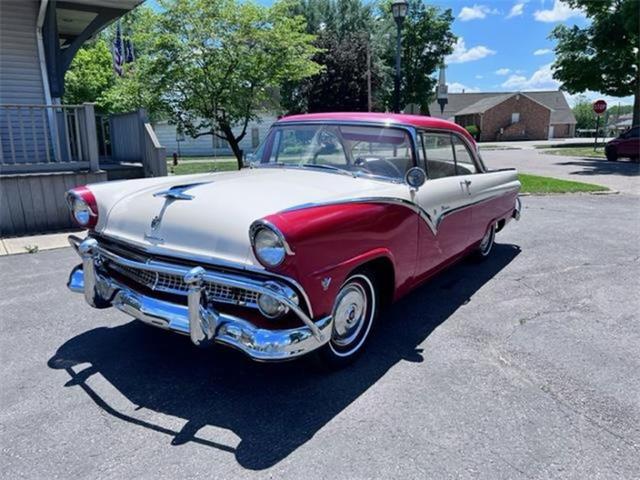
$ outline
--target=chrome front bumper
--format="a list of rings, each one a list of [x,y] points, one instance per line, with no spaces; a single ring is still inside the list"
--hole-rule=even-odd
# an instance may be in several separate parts
[[[319,348],[329,340],[332,327],[331,317],[326,317],[314,322],[302,309],[287,296],[277,293],[260,283],[249,279],[241,283],[243,288],[248,288],[259,293],[267,293],[283,303],[301,319],[305,326],[293,329],[277,330],[261,329],[246,320],[217,311],[211,304],[206,302],[203,293],[203,282],[210,279],[233,286],[239,286],[240,280],[208,271],[201,267],[189,268],[175,265],[143,263],[124,258],[101,248],[95,239],[89,237],[83,241],[71,236],[70,241],[82,259],[82,263],[71,272],[67,288],[78,293],[83,293],[88,304],[95,308],[113,307],[151,325],[188,335],[196,346],[206,346],[215,342],[237,348],[256,360],[271,361],[291,359]],[[143,294],[107,275],[99,267],[105,259],[138,268],[183,275],[184,283],[188,284],[187,305],[166,301]]]

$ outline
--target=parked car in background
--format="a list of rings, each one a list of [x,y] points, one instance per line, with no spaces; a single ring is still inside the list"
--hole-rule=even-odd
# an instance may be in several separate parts
[[[420,116],[362,113],[330,113],[287,117],[277,121],[253,156],[253,165],[239,171],[105,183],[76,188],[68,192],[69,206],[78,224],[89,229],[87,238],[69,237],[83,261],[70,274],[69,289],[83,293],[88,304],[99,309],[112,306],[151,325],[189,335],[195,345],[224,344],[238,349],[259,361],[287,360],[315,351],[326,364],[340,367],[362,352],[381,307],[405,295],[439,271],[469,254],[483,259],[491,253],[496,233],[520,214],[519,185],[516,169],[490,171],[483,165],[472,137],[462,127],[444,120]]]
[[[608,142],[605,147],[605,152],[606,158],[610,161],[615,161],[619,158],[623,157],[638,160],[640,156],[640,126],[634,126],[616,138]]]

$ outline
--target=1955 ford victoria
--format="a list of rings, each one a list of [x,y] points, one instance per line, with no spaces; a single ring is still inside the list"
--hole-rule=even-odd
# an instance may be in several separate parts
[[[431,117],[366,113],[329,113],[285,117],[273,125],[262,144],[251,157],[251,166],[238,171],[93,184],[68,191],[67,198],[75,221],[90,231],[85,239],[69,237],[83,262],[72,270],[68,285],[72,291],[83,293],[87,303],[96,308],[114,307],[151,325],[188,335],[200,347],[215,342],[237,348],[256,360],[269,361],[291,359],[313,351],[329,366],[341,366],[357,356],[365,345],[381,306],[396,300],[445,267],[468,254],[482,259],[490,254],[496,233],[520,214],[519,183],[515,169],[491,171],[484,167],[472,137],[461,126]]]

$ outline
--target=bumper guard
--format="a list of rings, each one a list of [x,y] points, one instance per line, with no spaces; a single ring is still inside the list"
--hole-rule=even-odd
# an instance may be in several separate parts
[[[198,266],[191,268],[166,264],[159,266],[127,259],[101,248],[94,238],[80,239],[70,235],[69,240],[82,259],[82,265],[78,265],[70,274],[68,287],[72,292],[83,293],[87,303],[94,308],[104,308],[112,306],[148,324],[190,336],[192,342],[198,346],[207,346],[215,342],[237,348],[256,360],[265,361],[286,360],[305,354],[322,346],[329,340],[332,327],[332,317],[325,317],[315,322],[290,298],[249,279],[245,282],[217,274]],[[270,295],[284,304],[300,318],[305,325],[299,328],[280,330],[262,329],[243,319],[220,312],[207,302],[202,285],[204,280],[212,280]],[[188,286],[187,306],[142,294],[102,273],[100,266],[104,259],[150,271],[163,271],[175,275],[181,275]]]

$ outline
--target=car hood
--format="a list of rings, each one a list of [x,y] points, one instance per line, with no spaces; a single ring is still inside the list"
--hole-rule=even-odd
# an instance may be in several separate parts
[[[369,197],[403,197],[409,194],[407,185],[321,171],[279,168],[258,168],[239,171],[158,179],[154,182],[120,182],[112,187],[117,198],[105,213],[107,218],[100,220],[97,230],[103,235],[130,243],[143,248],[152,253],[193,257],[213,262],[222,261],[260,267],[252,252],[249,237],[249,227],[256,220],[289,208],[310,204]],[[169,189],[183,192],[184,198],[180,199],[162,195]],[[108,184],[102,184],[104,189],[110,188]]]

